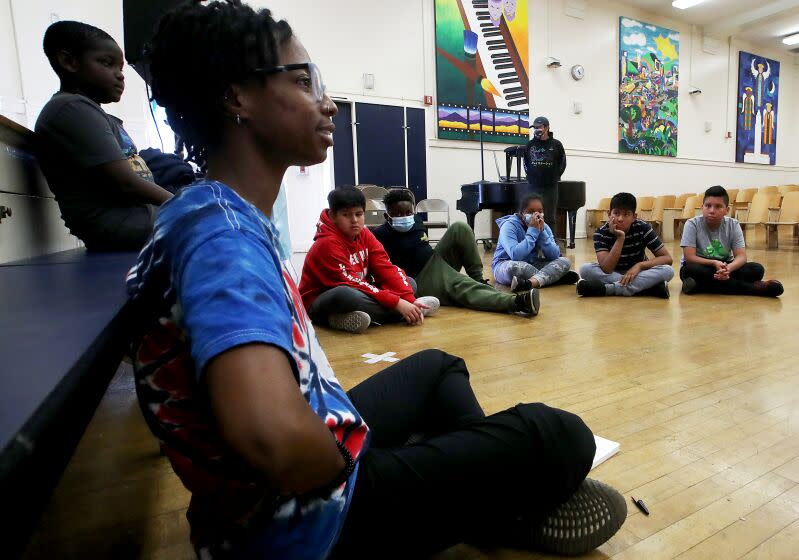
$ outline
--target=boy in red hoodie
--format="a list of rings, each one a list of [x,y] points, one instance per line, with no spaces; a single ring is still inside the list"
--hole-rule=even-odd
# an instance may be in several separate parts
[[[322,211],[313,244],[306,257],[299,287],[305,308],[314,322],[327,324],[333,328],[358,333],[365,331],[372,322],[379,324],[403,320],[412,325],[421,325],[424,317],[439,308],[439,301],[433,297],[415,298],[414,293],[416,286],[403,270],[391,263],[382,245],[364,225],[365,197],[356,187],[344,187],[332,190],[328,196],[329,209]]]

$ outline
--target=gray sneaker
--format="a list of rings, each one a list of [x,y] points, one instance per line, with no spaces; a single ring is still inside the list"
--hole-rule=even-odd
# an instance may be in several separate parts
[[[365,332],[371,323],[371,318],[366,312],[360,311],[347,312],[349,313],[332,314],[328,316],[328,324],[335,329],[357,334]]]
[[[619,530],[626,519],[627,507],[624,497],[617,491],[608,485],[592,479],[585,479],[575,493],[565,502],[559,506],[540,524],[532,528],[532,548],[561,555],[578,555],[586,553],[604,544]]]
[[[415,301],[424,304],[429,308],[422,310],[424,318],[433,315],[437,312],[440,307],[440,303],[439,299],[433,296],[423,296],[416,299]]]

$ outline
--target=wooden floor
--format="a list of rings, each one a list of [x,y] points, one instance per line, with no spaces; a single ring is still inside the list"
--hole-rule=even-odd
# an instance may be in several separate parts
[[[787,293],[779,299],[679,294],[680,280],[671,281],[672,299],[634,298],[578,299],[572,286],[543,289],[541,314],[534,319],[445,308],[421,327],[385,326],[356,337],[319,328],[319,337],[342,383],[349,388],[385,366],[365,364],[360,354],[394,352],[401,358],[423,348],[436,347],[466,358],[477,395],[489,413],[523,401],[540,401],[578,413],[597,434],[621,442],[621,452],[591,474],[624,492],[644,499],[652,512],[647,518],[631,507],[624,527],[611,541],[587,558],[642,559],[796,559],[799,531],[799,249],[785,240],[780,251],[764,251],[762,240],[756,240],[748,255],[766,266],[767,276],[782,279]],[[170,559],[193,558],[185,515],[188,496],[147,431],[137,408],[128,369],[124,364],[104,399],[52,499],[29,548],[26,558],[129,558]],[[505,550],[480,550],[462,544],[438,556],[438,560],[543,558],[533,553]],[[579,239],[577,249],[568,254],[578,265],[594,258],[588,242]],[[679,244],[669,244],[673,255],[679,256]]]

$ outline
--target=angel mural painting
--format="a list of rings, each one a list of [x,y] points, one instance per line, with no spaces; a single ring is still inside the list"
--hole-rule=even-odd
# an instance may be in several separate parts
[[[759,111],[763,105],[763,101],[766,83],[770,75],[770,66],[766,60],[764,59],[765,64],[767,68],[764,71],[764,62],[757,62],[757,68],[755,68],[755,59],[753,58],[751,62],[751,72],[755,79],[756,87],[755,102]]]
[[[739,67],[736,148],[736,162],[776,165],[776,145],[778,116],[779,62],[741,51],[739,55]]]

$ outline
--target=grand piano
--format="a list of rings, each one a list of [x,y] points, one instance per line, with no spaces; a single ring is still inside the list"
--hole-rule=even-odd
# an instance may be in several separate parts
[[[524,197],[534,191],[526,180],[522,180],[522,161],[524,149],[516,146],[505,148],[506,175],[502,177],[497,163],[497,173],[500,181],[490,181],[482,180],[461,186],[461,197],[456,203],[456,208],[466,214],[468,224],[474,231],[474,222],[476,214],[483,209],[501,210],[505,215],[515,212]],[[585,181],[559,181],[558,186],[558,207],[555,214],[555,238],[566,240],[567,222],[570,234],[568,248],[575,248],[576,211],[585,205]],[[482,240],[486,249],[491,249],[496,237]],[[516,180],[512,176],[514,159],[516,163]]]
[[[525,196],[533,191],[527,180],[516,180],[488,181],[479,181],[461,186],[461,197],[456,203],[456,208],[466,214],[468,224],[474,230],[475,217],[478,212],[485,209],[499,210],[506,214],[517,212],[518,205]],[[585,205],[585,181],[559,181],[558,186],[558,207],[556,213],[556,226],[554,234],[557,239],[566,239],[566,223],[568,219],[569,233],[569,248],[575,248],[575,237],[576,215],[577,210]],[[488,239],[482,239],[486,248],[490,249],[494,240]]]

